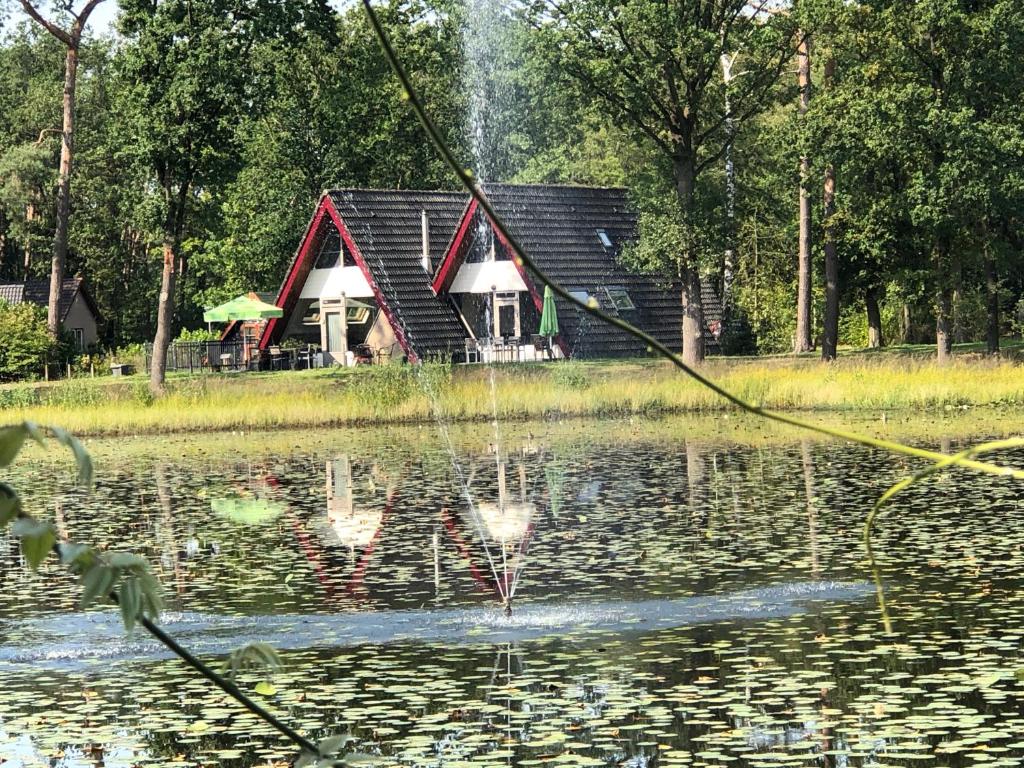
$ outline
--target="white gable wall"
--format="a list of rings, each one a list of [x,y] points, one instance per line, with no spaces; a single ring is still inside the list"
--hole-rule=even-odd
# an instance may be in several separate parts
[[[87,346],[98,342],[98,334],[96,320],[80,291],[75,294],[74,300],[63,320],[63,327],[68,330],[77,329],[82,329],[83,343]]]
[[[300,295],[300,299],[339,298],[343,296],[354,298],[370,298],[374,296],[373,292],[362,271],[358,266],[348,266],[326,269],[312,269],[304,284]]]
[[[510,260],[474,263],[463,263],[451,284],[449,292],[454,293],[472,293],[477,294],[490,293],[493,289],[499,292],[512,291],[523,291],[528,290],[515,264]]]

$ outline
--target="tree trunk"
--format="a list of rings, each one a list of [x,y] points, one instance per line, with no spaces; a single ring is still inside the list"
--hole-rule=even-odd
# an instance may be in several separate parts
[[[868,344],[869,348],[880,348],[884,346],[884,341],[882,331],[882,325],[877,293],[877,289],[873,287],[869,287],[865,292],[865,305],[868,327]]]
[[[732,77],[732,67],[737,55],[724,53],[720,56],[725,92],[724,102],[725,112],[725,125],[726,143],[724,149],[726,189],[726,215],[727,225],[726,230],[727,246],[724,252],[721,268],[721,302],[724,314],[729,317],[732,303],[732,287],[736,267],[735,262],[735,246],[736,240],[735,215],[736,182],[735,165],[733,157],[733,148],[735,137],[735,122],[732,115],[729,90]]]
[[[163,395],[166,372],[166,358],[171,339],[175,305],[175,291],[177,279],[177,242],[172,236],[165,236],[163,247],[163,266],[161,292],[159,298],[156,334],[154,338],[150,374],[150,390],[155,395]]]
[[[63,95],[63,116],[62,139],[57,196],[56,225],[51,269],[50,290],[48,305],[47,323],[50,334],[55,337],[59,335],[61,329],[60,300],[68,248],[68,238],[70,207],[70,191],[73,155],[75,98],[77,67],[78,63],[78,44],[67,46],[64,90]]]
[[[673,165],[677,196],[682,214],[686,240],[680,259],[679,276],[682,282],[681,299],[683,317],[681,330],[682,340],[682,358],[684,363],[691,367],[701,364],[705,358],[704,336],[703,332],[704,324],[700,276],[690,234],[693,213],[696,172],[696,155],[684,145],[681,155],[677,155]]]
[[[822,361],[833,361],[837,355],[839,316],[838,254],[832,217],[834,213],[835,177],[834,167],[830,164],[825,170],[824,193],[824,215],[825,221],[824,236],[825,306],[822,340]]]
[[[799,220],[798,289],[795,352],[807,352],[813,349],[812,333],[811,250],[811,200],[809,191],[810,161],[806,154],[800,157]],[[811,81],[810,58],[810,36],[803,36],[798,49],[798,74],[800,93],[800,102],[799,111],[801,116],[807,112],[810,103]]]
[[[997,266],[994,258],[986,246],[985,259],[985,267],[987,302],[987,327],[986,331],[987,351],[989,355],[1000,355],[1000,308],[999,285]]]
[[[698,365],[704,360],[705,352],[703,330],[704,326],[700,276],[698,270],[691,266],[685,266],[682,275],[683,285],[681,298],[683,311],[682,333],[683,339],[683,362],[691,367]]]
[[[912,322],[910,305],[905,301],[901,307],[900,338],[901,343],[905,344],[909,342],[911,333]]]
[[[936,301],[936,336],[937,364],[942,365],[948,364],[952,357],[952,333],[951,322],[953,289],[951,284],[949,272],[949,248],[944,238],[936,238],[933,248],[933,256],[937,286]]]

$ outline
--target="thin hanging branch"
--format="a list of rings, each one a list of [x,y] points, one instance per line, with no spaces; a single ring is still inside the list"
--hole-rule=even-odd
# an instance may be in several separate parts
[[[789,415],[767,410],[744,400],[687,365],[663,343],[649,334],[618,317],[609,315],[590,303],[576,298],[538,267],[493,207],[473,176],[457,159],[430,116],[369,0],[361,0],[384,54],[404,90],[405,94],[432,142],[444,161],[486,214],[497,232],[508,244],[519,264],[524,265],[537,279],[565,301],[605,323],[618,328],[646,344],[649,350],[659,354],[687,375],[725,400],[747,413],[803,430],[893,453],[923,459],[936,464],[953,464],[985,474],[1024,480],[1024,470],[1005,467],[960,456],[951,461],[949,455],[851,431],[812,423]]]

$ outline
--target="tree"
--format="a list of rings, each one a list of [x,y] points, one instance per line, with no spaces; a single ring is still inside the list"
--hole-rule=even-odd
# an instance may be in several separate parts
[[[48,356],[57,350],[57,343],[48,333],[44,314],[42,308],[27,302],[11,305],[0,299],[0,338],[4,339],[0,347],[0,381],[12,380],[40,374]]]
[[[127,44],[119,62],[124,88],[118,110],[134,140],[124,153],[150,176],[155,193],[149,201],[150,226],[157,232],[161,250],[162,270],[150,386],[155,394],[163,392],[167,349],[173,337],[178,281],[186,274],[190,250],[186,243],[190,220],[212,205],[212,196],[236,176],[240,164],[237,129],[247,114],[258,112],[266,96],[267,80],[259,65],[258,47],[278,45],[310,30],[320,30],[331,12],[316,0],[303,3],[280,0],[190,0],[124,0],[119,26]]]
[[[810,352],[813,348],[812,327],[812,222],[810,184],[810,161],[806,148],[800,158],[798,268],[797,319],[794,352]],[[803,33],[797,49],[799,89],[799,111],[801,118],[807,113],[810,103],[812,85],[811,80],[811,44],[809,35]]]
[[[649,147],[658,159],[658,173],[673,199],[670,206],[664,202],[641,223],[641,230],[658,243],[644,251],[665,274],[681,283],[683,359],[692,366],[703,361],[703,316],[700,287],[702,260],[711,252],[718,259],[724,247],[706,247],[702,241],[698,180],[706,169],[719,163],[731,145],[732,133],[763,109],[791,53],[792,24],[786,15],[766,15],[764,5],[752,7],[744,0],[672,0],[665,2],[598,0],[570,3],[553,0],[535,0],[525,11],[538,33],[546,38],[548,52],[591,98],[596,99],[619,125]],[[728,112],[722,94],[723,82],[717,77],[721,56],[741,49],[748,75],[730,90]]]
[[[48,330],[55,339],[59,335],[61,322],[59,304],[68,250],[71,182],[74,147],[75,112],[75,97],[81,38],[89,17],[101,0],[88,0],[80,12],[75,14],[69,1],[63,8],[71,16],[72,22],[68,29],[62,28],[43,16],[30,0],[20,0],[23,8],[30,17],[66,47],[63,104],[62,138],[57,195],[56,222],[51,269],[47,319]]]

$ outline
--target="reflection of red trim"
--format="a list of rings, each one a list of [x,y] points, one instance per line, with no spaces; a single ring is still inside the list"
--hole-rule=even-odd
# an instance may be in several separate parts
[[[275,302],[284,312],[282,318],[270,318],[261,335],[258,346],[262,350],[267,348],[272,342],[280,339],[288,318],[298,301],[298,297],[294,295],[297,281],[300,293],[311,267],[310,254],[319,243],[321,238],[321,224],[327,212],[325,202],[328,198],[325,194],[320,200],[315,213],[308,226],[298,251]],[[278,320],[282,320],[280,331],[278,327]]]
[[[467,236],[473,222],[478,205],[477,199],[472,198],[466,208],[459,226],[448,250],[438,269],[432,284],[435,294],[447,291],[463,260],[470,241]]]
[[[499,584],[492,578],[484,574],[474,561],[472,552],[458,531],[456,518],[448,507],[442,507],[440,514],[442,522],[460,554],[467,562],[471,574],[478,587],[487,592],[494,592],[499,600],[503,600],[503,595]]]
[[[327,196],[326,201],[327,211],[338,230],[342,239],[359,267],[372,290],[378,306],[385,315],[391,325],[397,341],[405,353],[410,363],[418,363],[418,356],[406,339],[403,327],[381,291],[367,263],[356,245],[332,199]]]
[[[397,493],[394,489],[389,489],[384,509],[377,527],[372,538],[364,550],[348,581],[345,591],[354,596],[357,590],[361,588],[373,554],[380,540],[384,528],[390,516]]]

